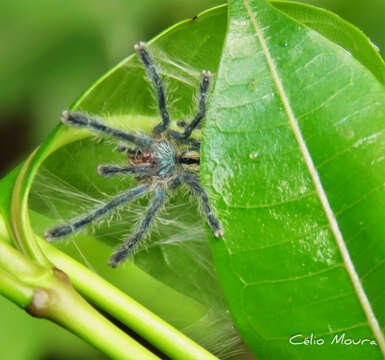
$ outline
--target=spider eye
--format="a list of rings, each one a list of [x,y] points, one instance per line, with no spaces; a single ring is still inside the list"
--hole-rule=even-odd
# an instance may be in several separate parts
[[[199,165],[200,163],[200,156],[199,152],[190,150],[186,150],[188,151],[183,152],[180,157],[180,162],[181,164],[190,165],[195,164]]]

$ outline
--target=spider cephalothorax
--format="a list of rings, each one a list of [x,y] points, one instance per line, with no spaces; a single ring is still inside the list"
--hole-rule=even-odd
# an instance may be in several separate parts
[[[90,213],[71,220],[67,224],[59,225],[45,232],[45,238],[49,241],[65,236],[80,230],[90,223],[102,217],[115,208],[127,202],[140,197],[149,192],[154,192],[154,199],[148,209],[135,234],[121,245],[110,258],[109,264],[114,267],[118,266],[127,256],[143,236],[155,215],[163,204],[166,198],[166,191],[175,189],[183,183],[187,184],[194,194],[202,199],[204,217],[216,237],[223,236],[223,231],[218,221],[212,213],[206,192],[199,186],[200,141],[190,137],[193,130],[198,126],[206,111],[206,100],[211,73],[203,70],[199,94],[199,111],[191,122],[183,125],[184,131],[180,132],[169,129],[170,119],[165,100],[164,88],[153,61],[144,43],[141,42],[134,47],[137,53],[155,87],[162,122],[154,128],[152,137],[146,134],[132,134],[104,125],[101,119],[95,116],[91,117],[83,113],[64,111],[61,117],[62,123],[69,126],[86,128],[92,131],[105,134],[129,143],[135,146],[129,146],[124,143],[119,143],[117,151],[128,154],[128,166],[120,166],[112,164],[102,164],[98,166],[98,172],[101,176],[110,177],[118,175],[132,174],[140,184],[114,197],[108,202]],[[178,145],[184,146],[182,150],[178,150]]]

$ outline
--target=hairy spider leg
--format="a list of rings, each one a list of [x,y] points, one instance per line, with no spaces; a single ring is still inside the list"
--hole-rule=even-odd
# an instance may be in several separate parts
[[[149,227],[152,220],[156,214],[163,204],[166,198],[166,194],[160,186],[157,186],[154,191],[155,199],[150,205],[146,213],[145,217],[140,224],[138,230],[132,238],[127,241],[121,246],[115,252],[111,257],[108,262],[108,264],[115,268],[124,260],[125,260],[131,250],[135,247],[138,242],[143,236]]]
[[[186,139],[180,136],[184,134],[178,133],[178,132],[173,130],[169,130],[168,132],[172,138],[181,144],[185,144],[193,147],[195,151],[196,150],[199,151],[201,143],[200,140],[199,140],[192,138],[188,138]]]
[[[149,175],[151,169],[150,165],[138,165],[133,167],[131,166],[120,166],[113,164],[100,164],[97,169],[98,174],[105,177],[111,177],[122,174],[122,175],[127,174],[134,174],[140,176],[140,177]]]
[[[209,87],[210,83],[210,79],[212,75],[210,71],[202,71],[202,77],[200,85],[199,104],[199,111],[191,122],[191,123],[187,125],[183,134],[185,138],[188,138],[191,134],[193,130],[197,127],[203,117],[205,116],[206,112],[207,98],[207,94]]]
[[[176,189],[178,187],[182,184],[182,175],[179,175],[173,179],[169,186],[169,189],[172,190]]]
[[[170,130],[169,133],[174,139],[179,141],[183,143],[186,143],[194,147],[195,150],[200,149],[200,141],[195,139],[189,138],[192,132],[200,123],[200,122],[206,114],[207,100],[207,94],[210,84],[210,79],[212,75],[210,71],[202,71],[202,77],[200,85],[199,100],[199,110],[193,120],[188,124],[183,121],[179,121],[179,125],[185,129],[183,133],[176,131]]]
[[[200,85],[199,102],[199,111],[191,122],[186,126],[183,134],[181,135],[185,138],[190,137],[192,132],[198,125],[206,113],[207,98],[207,94],[209,87],[210,83],[210,79],[212,75],[210,71],[206,71],[202,71],[202,76]]]
[[[206,220],[208,224],[211,228],[215,236],[216,237],[220,237],[224,235],[224,232],[220,225],[218,220],[214,216],[210,207],[207,194],[199,184],[199,181],[196,176],[188,174],[183,174],[182,181],[189,185],[193,192],[202,199],[203,205],[203,209]]]
[[[136,148],[133,148],[123,143],[118,143],[117,147],[117,151],[119,152],[128,154],[133,155],[139,155],[142,153],[140,149]]]
[[[185,128],[187,126],[187,122],[184,120],[177,120],[176,125],[177,123],[177,126],[181,128]]]
[[[80,218],[76,218],[70,221],[66,224],[60,225],[46,231],[44,235],[47,241],[51,242],[54,240],[75,232],[81,229],[88,224],[99,218],[103,217],[112,210],[117,207],[127,202],[135,199],[139,197],[144,195],[148,190],[148,185],[142,184],[133,188],[132,188],[127,191],[116,196],[110,201],[102,206],[93,211],[89,214]]]
[[[170,117],[169,113],[167,109],[164,87],[163,83],[157,71],[156,67],[152,58],[144,42],[140,42],[134,46],[135,51],[143,64],[147,70],[147,74],[152,81],[155,87],[157,95],[158,105],[160,113],[162,119],[162,123],[158,124],[153,131],[155,134],[159,134],[163,132],[168,129],[170,122]]]
[[[194,150],[198,150],[199,152],[201,144],[200,140],[195,139],[191,138],[188,138],[190,139],[186,139],[188,140],[188,144],[193,147]]]
[[[63,111],[60,119],[63,124],[73,127],[81,127],[89,129],[98,132],[102,133],[127,141],[131,142],[141,148],[150,148],[152,143],[152,139],[148,135],[142,134],[137,136],[137,135],[130,134],[120,130],[109,127],[103,124],[101,120],[95,116],[89,117],[83,113],[75,112],[70,112],[66,110]]]
[[[188,124],[185,120],[181,119],[183,120],[177,120],[176,123],[177,126],[184,129],[185,128],[186,128]],[[201,123],[199,123],[196,128],[201,128]]]

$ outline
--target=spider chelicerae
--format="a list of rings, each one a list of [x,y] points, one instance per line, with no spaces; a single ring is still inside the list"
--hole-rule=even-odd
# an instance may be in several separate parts
[[[169,129],[170,119],[167,107],[163,83],[159,75],[153,60],[144,42],[139,42],[135,47],[135,51],[147,71],[148,76],[154,85],[156,92],[159,110],[162,122],[153,128],[153,137],[146,134],[132,134],[104,125],[101,119],[95,116],[91,117],[83,113],[64,111],[61,117],[61,122],[67,126],[85,128],[97,133],[105,134],[132,144],[119,143],[117,148],[120,153],[128,154],[128,166],[119,166],[112,164],[102,164],[97,167],[99,175],[106,177],[119,175],[132,174],[140,184],[119,194],[103,205],[89,213],[80,216],[46,231],[44,235],[47,241],[51,241],[79,231],[88,224],[104,216],[115,208],[151,192],[155,195],[135,233],[114,252],[107,264],[116,267],[127,257],[147,231],[152,220],[166,200],[166,191],[175,189],[184,183],[191,189],[192,193],[201,199],[204,215],[208,224],[216,237],[223,236],[224,232],[219,222],[213,214],[206,193],[199,184],[200,144],[199,140],[191,138],[192,131],[196,128],[206,113],[206,103],[211,75],[210,71],[202,71],[199,93],[199,110],[191,122],[179,124],[185,129],[181,132]],[[177,145],[181,145],[182,149],[178,149]]]

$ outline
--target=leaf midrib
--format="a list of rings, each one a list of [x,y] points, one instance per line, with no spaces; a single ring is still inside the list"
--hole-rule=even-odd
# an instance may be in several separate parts
[[[359,300],[374,336],[383,354],[385,355],[385,337],[381,330],[380,326],[356,271],[334,213],[331,207],[317,171],[300,129],[298,122],[285,91],[274,62],[264,38],[263,33],[258,24],[248,0],[243,0],[244,5],[262,48],[262,50],[272,75],[273,81],[276,87],[289,121],[290,126],[294,134],[301,152],[303,156],[322,206],[342,257],[344,265],[352,282],[355,292]]]

